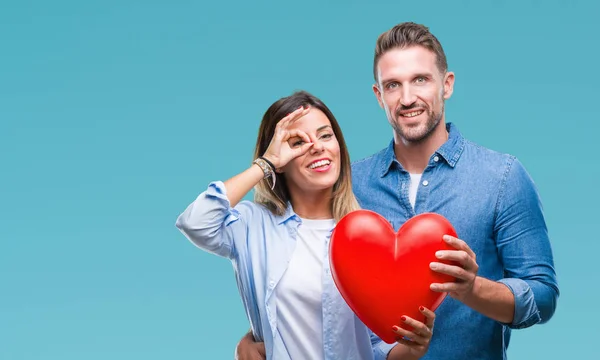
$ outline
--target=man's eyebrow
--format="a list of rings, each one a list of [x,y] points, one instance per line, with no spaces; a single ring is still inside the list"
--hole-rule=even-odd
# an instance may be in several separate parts
[[[422,77],[430,79],[433,77],[433,74],[429,72],[421,72],[413,75],[412,78],[413,79],[417,78]],[[388,78],[383,78],[381,79],[381,83],[384,84],[391,82],[398,82],[395,77],[392,77]]]

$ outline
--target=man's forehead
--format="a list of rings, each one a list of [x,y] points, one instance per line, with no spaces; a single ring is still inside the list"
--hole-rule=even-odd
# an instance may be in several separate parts
[[[378,65],[378,71],[380,75],[384,77],[387,75],[401,75],[405,74],[431,72],[436,69],[436,58],[435,54],[427,49],[420,46],[401,49],[399,48],[390,50],[384,54],[379,60]]]

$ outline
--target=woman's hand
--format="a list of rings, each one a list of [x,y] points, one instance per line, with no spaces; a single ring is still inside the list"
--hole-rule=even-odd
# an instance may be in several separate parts
[[[291,125],[295,123],[299,119],[310,111],[310,108],[306,108],[300,107],[279,121],[276,126],[274,135],[264,155],[262,155],[274,165],[275,169],[279,169],[283,167],[293,159],[306,153],[312,145],[309,136],[303,131],[295,129],[290,130]],[[298,146],[289,143],[290,138],[299,138]]]
[[[396,326],[393,329],[398,336],[396,340],[400,344],[404,345],[403,353],[408,353],[413,357],[418,359],[422,357],[427,353],[429,346],[432,337],[435,317],[435,313],[428,309],[421,306],[420,311],[426,318],[426,324],[406,316],[402,316],[402,321],[407,325],[413,328],[412,332]]]

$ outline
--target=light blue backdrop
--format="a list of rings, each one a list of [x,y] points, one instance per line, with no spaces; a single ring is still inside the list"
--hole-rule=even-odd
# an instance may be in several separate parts
[[[536,181],[542,197],[553,244],[562,295],[556,315],[550,323],[514,333],[509,352],[510,359],[594,359],[600,317],[596,306],[599,244],[597,231],[598,177],[598,65],[599,5],[594,1],[242,1],[206,2],[194,1],[5,1],[0,6],[0,360],[63,359],[231,359],[234,346],[248,327],[228,261],[196,250],[173,226],[177,216],[211,180],[224,179],[245,168],[251,160],[259,120],[269,104],[296,89],[305,89],[324,99],[341,121],[354,160],[364,157],[387,145],[391,130],[371,91],[373,47],[377,36],[401,20],[427,24],[443,43],[456,78],[455,94],[447,104],[447,120],[455,122],[466,137],[482,145],[518,156]]]

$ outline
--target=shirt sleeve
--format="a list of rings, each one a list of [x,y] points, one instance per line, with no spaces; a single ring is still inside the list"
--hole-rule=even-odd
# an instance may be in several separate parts
[[[232,259],[235,254],[234,238],[244,241],[247,236],[245,223],[247,222],[252,210],[249,202],[241,202],[233,209],[226,194],[226,189],[223,182],[217,181],[209,184],[207,190],[201,193],[179,216],[176,221],[176,227],[196,246],[210,253]]]
[[[369,329],[368,329],[371,341],[374,356],[374,360],[386,360],[388,355],[392,348],[398,344],[396,343],[388,344],[382,340]]]
[[[539,195],[533,181],[520,162],[516,158],[511,157],[500,192],[496,210],[495,236],[498,250],[505,269],[504,278],[498,281],[508,287],[514,295],[515,301],[514,317],[512,322],[506,326],[517,329],[529,327],[537,323],[547,322],[553,315],[555,310],[559,292],[554,265],[553,255]]]

